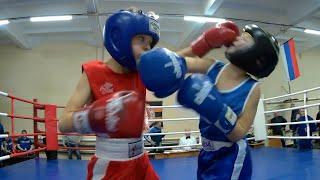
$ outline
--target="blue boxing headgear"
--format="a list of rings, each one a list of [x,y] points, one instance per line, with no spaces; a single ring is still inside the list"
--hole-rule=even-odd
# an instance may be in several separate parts
[[[124,10],[120,10],[120,11],[110,16],[107,20],[104,29],[104,45],[110,54],[119,64],[132,70],[136,70],[136,62],[133,54],[132,45],[132,38],[137,35],[147,35],[151,36],[153,40],[151,45],[151,49],[158,43],[160,34],[160,27],[158,21],[152,17],[145,14],[142,11],[134,12]]]

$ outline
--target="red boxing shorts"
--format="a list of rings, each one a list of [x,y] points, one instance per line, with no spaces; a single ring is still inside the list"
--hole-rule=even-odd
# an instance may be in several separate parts
[[[158,180],[159,178],[154,170],[146,152],[143,151],[143,141],[141,138],[119,139],[110,139],[101,137],[97,137],[96,144],[96,154],[91,159],[88,164],[87,171],[87,180],[139,180]]]

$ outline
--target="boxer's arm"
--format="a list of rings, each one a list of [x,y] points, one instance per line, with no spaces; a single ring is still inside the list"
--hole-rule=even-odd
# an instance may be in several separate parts
[[[195,55],[192,51],[191,47],[187,47],[177,52],[177,54],[185,58],[188,70],[188,73],[201,73],[205,74],[209,68],[215,61],[214,59],[210,58],[201,58]]]
[[[197,57],[192,51],[192,50],[191,46],[188,46],[188,47],[181,50],[177,52],[177,54],[183,57]]]
[[[21,144],[17,144],[18,151],[19,150],[23,150],[20,145]]]
[[[257,85],[250,96],[243,113],[238,119],[235,127],[228,135],[228,139],[232,141],[232,142],[236,142],[246,136],[247,133],[251,127],[253,123],[257,109],[260,97],[260,89],[259,85]]]
[[[73,94],[69,100],[66,106],[62,115],[59,120],[59,130],[62,132],[74,132],[72,118],[73,112],[80,110],[86,104],[91,101],[91,91],[88,79],[86,73],[83,73],[79,82]]]
[[[4,149],[2,150],[6,153],[10,153],[10,152],[7,147],[3,147]]]
[[[197,73],[206,74],[211,65],[216,61],[213,59],[205,59],[197,57],[185,57],[188,71],[188,73]]]
[[[5,142],[2,142],[1,145],[1,150],[5,150],[6,149],[5,144]]]

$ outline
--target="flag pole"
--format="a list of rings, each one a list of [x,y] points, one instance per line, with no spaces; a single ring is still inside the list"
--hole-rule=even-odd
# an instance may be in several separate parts
[[[290,81],[288,81],[288,86],[289,94],[291,94],[291,88]]]

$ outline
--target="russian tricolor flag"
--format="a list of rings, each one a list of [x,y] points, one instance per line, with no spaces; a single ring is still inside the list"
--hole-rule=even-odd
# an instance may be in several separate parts
[[[286,71],[287,77],[289,81],[293,80],[299,77],[300,75],[300,73],[297,60],[295,48],[295,44],[293,39],[291,39],[285,43],[281,46],[280,51],[284,64],[285,69]]]

